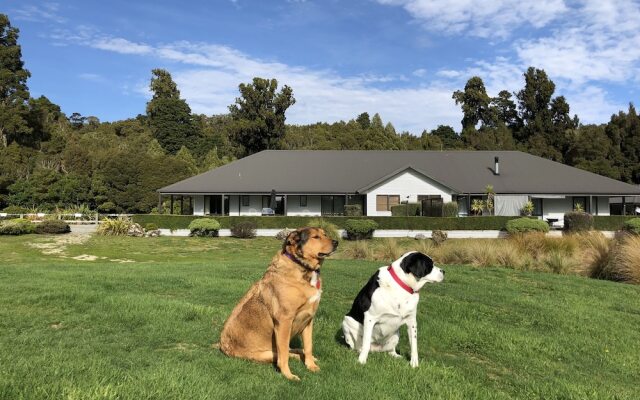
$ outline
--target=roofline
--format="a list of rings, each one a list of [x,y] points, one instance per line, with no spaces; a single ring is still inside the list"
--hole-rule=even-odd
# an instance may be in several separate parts
[[[361,188],[356,191],[358,193],[368,190],[377,185],[405,171],[410,169],[448,189],[454,192],[462,192],[445,184],[437,180],[420,170],[408,164],[372,182]]]

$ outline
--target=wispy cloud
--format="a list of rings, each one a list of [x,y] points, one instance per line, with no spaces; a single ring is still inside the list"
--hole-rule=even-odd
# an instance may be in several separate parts
[[[68,20],[60,15],[59,14],[59,4],[57,3],[46,2],[40,5],[25,5],[19,8],[12,10],[12,15],[16,20],[20,20],[36,22],[51,21],[62,24]]]
[[[468,33],[474,36],[485,38],[506,38],[515,30],[524,25],[540,28],[561,17],[568,9],[564,0],[543,0],[533,1],[511,0],[487,0],[483,1],[465,0],[377,0],[380,4],[403,7],[407,12],[427,30],[439,33],[452,34]]]

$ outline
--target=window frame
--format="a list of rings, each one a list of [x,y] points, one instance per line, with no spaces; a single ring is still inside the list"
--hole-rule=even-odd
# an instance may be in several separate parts
[[[249,207],[250,205],[250,196],[248,195],[241,195],[241,206],[244,207]]]
[[[307,195],[300,195],[299,198],[299,206],[302,207],[306,207],[308,206],[308,202]]]
[[[400,195],[392,194],[380,194],[376,195],[376,211],[381,212],[388,211],[386,212],[391,211],[391,207],[400,204]],[[384,206],[381,210],[379,199],[381,198],[385,198]],[[391,199],[394,198],[398,200],[393,204],[391,204]]]

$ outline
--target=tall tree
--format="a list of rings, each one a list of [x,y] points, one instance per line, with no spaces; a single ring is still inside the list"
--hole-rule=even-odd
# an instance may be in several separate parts
[[[522,142],[526,142],[531,137],[536,134],[546,136],[547,133],[551,131],[553,126],[552,115],[550,108],[550,104],[555,90],[555,84],[548,77],[545,71],[530,66],[524,74],[525,82],[525,87],[517,93],[518,105],[520,113],[524,126],[515,135],[516,139]]]
[[[7,15],[0,13],[0,142],[4,148],[14,141],[20,142],[24,136],[28,136],[31,132],[26,120],[28,111],[27,102],[30,96],[26,82],[30,75],[29,71],[25,69],[22,59],[21,48],[18,44],[19,30],[12,26]]]
[[[512,97],[511,93],[505,89],[499,92],[497,97],[492,98],[491,105],[494,109],[498,120],[506,125],[509,129],[517,129],[520,125],[520,121],[515,102],[511,99]]]
[[[487,94],[483,80],[479,76],[474,76],[468,80],[463,91],[455,91],[452,97],[455,101],[456,105],[460,104],[462,109],[463,115],[462,124],[463,130],[476,127],[480,121],[486,124],[491,123],[491,115],[489,107],[491,99]]]
[[[244,155],[249,155],[267,149],[276,149],[285,133],[285,114],[287,109],[295,103],[292,90],[289,86],[285,85],[277,92],[278,83],[276,79],[266,79],[255,77],[250,84],[239,84],[240,97],[236,98],[235,104],[228,106],[234,122],[233,127],[234,140],[244,148]]]
[[[460,137],[454,130],[451,126],[445,125],[440,125],[429,133],[434,136],[439,137],[442,144],[445,149],[452,149],[464,147]]]
[[[195,145],[198,133],[191,114],[191,110],[185,100],[181,99],[176,85],[168,71],[161,69],[153,69],[150,87],[154,97],[147,103],[147,114],[150,128],[153,135],[165,150],[171,154],[176,154],[182,146],[191,147]]]

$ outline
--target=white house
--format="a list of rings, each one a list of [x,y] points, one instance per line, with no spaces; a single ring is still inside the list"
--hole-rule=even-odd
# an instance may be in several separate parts
[[[523,205],[530,200],[534,203],[534,214],[548,220],[562,220],[565,212],[579,207],[595,215],[609,215],[612,210],[633,210],[635,206],[610,207],[610,200],[625,203],[625,199],[634,199],[640,195],[639,187],[518,151],[264,151],[165,187],[159,190],[160,200],[169,196],[172,202],[188,200],[195,215],[262,215],[263,208],[273,208],[278,215],[302,216],[343,215],[345,204],[359,204],[365,216],[390,216],[392,206],[405,202],[422,202],[423,215],[440,216],[443,203],[457,201],[460,216],[468,215],[472,200],[484,198],[486,185],[491,185],[495,192],[495,215],[519,215]]]

